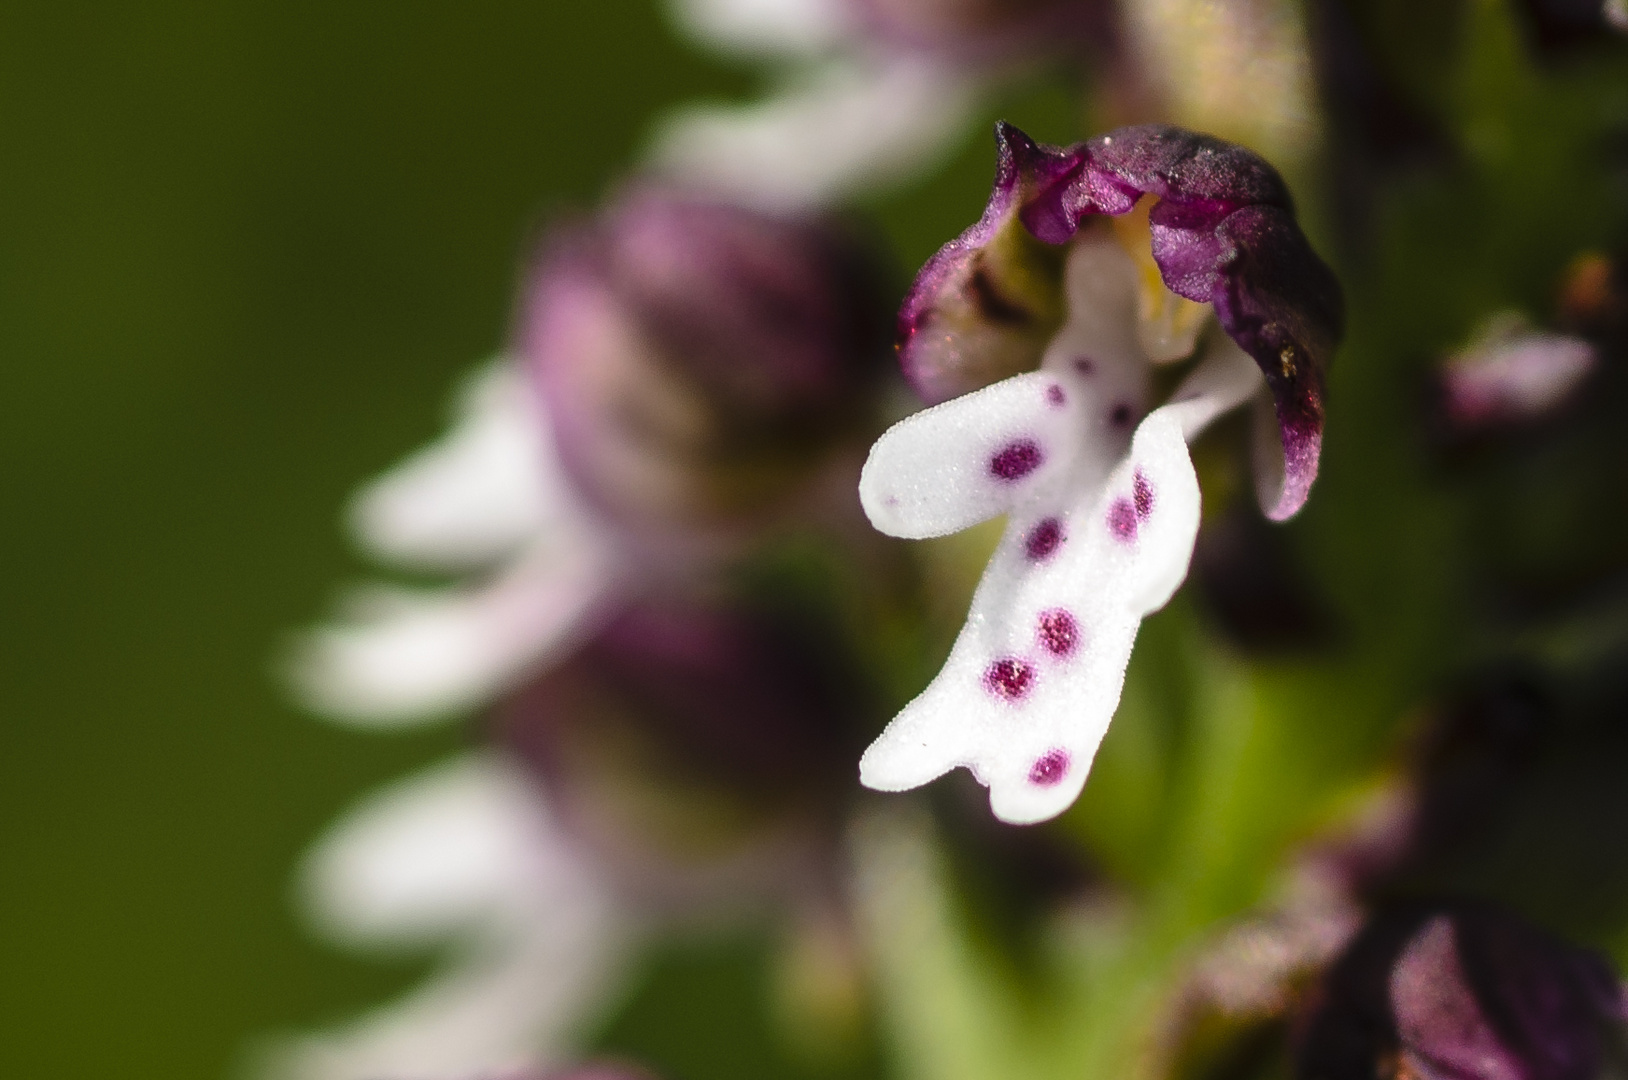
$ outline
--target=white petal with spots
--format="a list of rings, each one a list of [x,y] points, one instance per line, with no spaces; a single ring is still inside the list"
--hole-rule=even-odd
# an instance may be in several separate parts
[[[1000,515],[1050,489],[1065,479],[1079,452],[1083,434],[1081,417],[1088,399],[1077,380],[1064,373],[1039,372],[1018,376],[915,414],[895,425],[876,442],[863,470],[859,488],[862,505],[878,531],[911,539],[947,535]]]
[[[1022,824],[1054,817],[1075,800],[1119,701],[1124,675],[1142,618],[1166,604],[1186,575],[1199,523],[1201,495],[1186,443],[1216,416],[1257,392],[1262,380],[1252,361],[1229,343],[1213,345],[1170,402],[1141,421],[1127,452],[1103,483],[1052,484],[1012,511],[1003,540],[990,562],[950,658],[933,683],[894,720],[861,760],[861,782],[880,790],[903,790],[921,785],[955,767],[968,767],[991,791],[991,807],[1001,820]],[[980,393],[1031,391],[1048,373],[1017,377]]]

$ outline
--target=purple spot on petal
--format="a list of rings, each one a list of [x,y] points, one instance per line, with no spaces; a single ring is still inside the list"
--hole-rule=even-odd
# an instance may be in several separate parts
[[[1039,444],[1031,439],[1019,439],[1005,446],[990,459],[989,467],[990,473],[1002,481],[1015,481],[1031,473],[1042,464],[1044,457]]]
[[[1095,366],[1094,362],[1091,358],[1082,356],[1075,359],[1073,362],[1074,369],[1079,373],[1083,375],[1089,375],[1093,374],[1095,370]]]
[[[1142,472],[1139,468],[1135,473],[1133,485],[1133,497],[1136,516],[1141,521],[1147,520],[1154,505],[1154,491]]]
[[[984,675],[984,686],[992,693],[1009,700],[1017,700],[1026,695],[1034,682],[1035,670],[1029,663],[1013,658],[1004,658],[991,663]]]
[[[1123,428],[1131,421],[1132,409],[1128,404],[1120,403],[1113,408],[1110,413],[1110,421],[1114,427]]]
[[[1029,782],[1042,786],[1053,786],[1062,780],[1068,772],[1070,761],[1068,753],[1061,749],[1053,749],[1048,751],[1035,762],[1029,774]]]
[[[1060,407],[1064,405],[1066,401],[1066,394],[1062,386],[1057,384],[1053,384],[1048,387],[1046,395],[1048,403],[1054,407]]]
[[[1078,646],[1080,634],[1078,623],[1069,611],[1060,608],[1046,611],[1040,614],[1038,622],[1038,634],[1041,645],[1051,654],[1061,657],[1071,655]]]
[[[1107,523],[1110,530],[1117,539],[1124,542],[1134,541],[1138,528],[1138,517],[1135,506],[1130,499],[1118,498],[1111,504],[1107,516]]]
[[[1029,533],[1025,539],[1025,549],[1029,559],[1038,562],[1044,560],[1054,553],[1063,540],[1062,526],[1058,518],[1048,517],[1037,524]]]

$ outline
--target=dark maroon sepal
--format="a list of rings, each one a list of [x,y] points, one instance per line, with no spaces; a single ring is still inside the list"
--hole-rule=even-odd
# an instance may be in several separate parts
[[[1280,521],[1299,511],[1317,474],[1323,421],[1324,373],[1343,331],[1343,300],[1338,282],[1299,229],[1288,190],[1276,170],[1251,150],[1165,124],[1126,127],[1066,149],[1038,144],[1016,128],[1003,123],[996,128],[1000,154],[995,187],[983,218],[924,265],[900,317],[900,352],[907,376],[933,401],[959,382],[947,373],[976,372],[965,354],[966,337],[932,332],[935,317],[967,279],[966,270],[1016,217],[1028,234],[1048,245],[1065,244],[1090,216],[1127,214],[1145,194],[1161,200],[1149,213],[1153,254],[1167,288],[1190,300],[1212,304],[1223,328],[1261,366],[1274,400],[1285,460],[1283,483],[1267,513]]]

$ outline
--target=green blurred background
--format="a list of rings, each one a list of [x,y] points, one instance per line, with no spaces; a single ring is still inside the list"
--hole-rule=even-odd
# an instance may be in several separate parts
[[[0,10],[0,316],[7,419],[0,427],[3,647],[0,651],[0,820],[6,883],[0,894],[0,1076],[213,1078],[240,1072],[257,1038],[343,1018],[412,984],[429,961],[346,958],[306,936],[291,896],[291,872],[303,848],[356,795],[445,753],[469,736],[456,728],[390,737],[344,732],[299,713],[277,682],[275,660],[289,633],[321,616],[338,587],[366,570],[338,529],[339,508],[355,485],[438,432],[454,380],[501,344],[524,242],[555,208],[588,206],[635,157],[653,116],[675,101],[751,91],[746,70],[709,62],[678,39],[654,0],[383,5],[15,2]],[[906,262],[922,256],[980,209],[990,169],[987,135],[976,134],[946,173],[877,207]],[[754,960],[695,958],[664,995],[633,1002],[617,1022],[625,1044],[657,1043],[698,1020],[660,1007],[688,1001],[716,1024],[748,1024]],[[1075,118],[1066,93],[1042,89],[999,108],[1045,137],[1072,138]],[[765,1066],[748,1038],[706,1075],[749,1075]],[[682,1059],[682,1039],[655,1056]]]
[[[651,0],[363,5],[289,2],[22,3],[0,11],[0,339],[4,370],[0,697],[0,822],[7,883],[0,891],[0,1076],[216,1078],[234,1070],[254,1036],[344,1016],[409,984],[420,968],[349,960],[305,937],[290,898],[290,872],[301,849],[353,797],[458,743],[458,731],[386,738],[342,732],[299,714],[277,684],[273,663],[286,634],[320,615],[334,589],[361,569],[337,527],[338,508],[355,485],[437,431],[451,382],[502,342],[522,239],[553,203],[586,205],[635,152],[653,111],[679,97],[739,90],[745,79],[685,51]]]

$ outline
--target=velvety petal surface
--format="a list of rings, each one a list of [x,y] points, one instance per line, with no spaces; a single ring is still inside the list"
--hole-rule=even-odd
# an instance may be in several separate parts
[[[861,760],[861,782],[880,790],[902,790],[920,785],[957,766],[966,766],[989,788],[995,816],[1013,823],[1041,821],[1062,812],[1077,796],[1116,706],[1140,618],[1164,603],[1185,572],[1199,521],[1199,489],[1176,415],[1160,409],[1142,421],[1127,457],[1102,488],[1071,504],[1036,506],[1015,514],[974,598],[967,622],[940,676],[892,722]]]
[[[918,413],[895,425],[875,443],[861,475],[859,490],[863,507],[875,527],[886,534],[908,538],[923,538],[951,534],[998,515],[1058,485],[1068,475],[1083,435],[1082,412],[1084,397],[1071,379],[1044,371],[1015,377]]]

